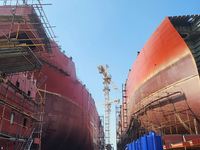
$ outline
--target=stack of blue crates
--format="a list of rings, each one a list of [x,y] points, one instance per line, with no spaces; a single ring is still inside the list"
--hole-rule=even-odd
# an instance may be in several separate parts
[[[133,141],[133,142],[126,145],[125,150],[163,150],[163,147],[161,135],[158,136],[154,133],[156,132],[149,132],[149,135],[144,135],[144,137],[140,137],[140,138],[136,140],[138,141]]]

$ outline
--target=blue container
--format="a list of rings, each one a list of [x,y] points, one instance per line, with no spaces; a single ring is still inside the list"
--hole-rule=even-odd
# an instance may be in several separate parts
[[[157,142],[157,146],[158,150],[163,150],[162,138],[160,134],[159,136],[156,136]]]
[[[149,136],[147,137],[147,141],[148,145],[147,143],[148,147],[148,150],[154,150],[153,139],[153,137]]]
[[[157,142],[156,141],[155,132],[149,132],[149,136],[152,137],[153,141],[152,140],[153,144],[153,148],[155,148],[152,150],[158,150],[156,148]]]
[[[138,150],[141,150],[141,144],[140,139],[137,139],[138,146]]]
[[[138,141],[133,141],[133,142],[128,144],[125,146],[125,150],[163,150],[162,140],[161,135],[158,136],[154,133],[156,132],[149,132],[149,135],[144,135],[144,137],[140,137],[140,138],[136,140]]]
[[[130,144],[125,145],[125,150],[128,150],[128,146]]]
[[[140,150],[138,148],[138,142],[135,142],[136,148],[136,150]]]
[[[128,150],[132,150],[132,145],[131,142],[128,146]]]
[[[148,141],[153,143],[148,143],[151,145],[151,149],[153,146],[153,150],[163,150],[162,140],[161,135],[158,136],[154,133],[156,132],[149,132],[149,137],[153,138],[152,139],[151,141]]]
[[[142,150],[148,150],[147,136],[148,135],[143,135],[145,136],[140,138],[141,144],[141,146]]]
[[[134,140],[132,143],[132,150],[137,150],[136,147],[136,142]]]

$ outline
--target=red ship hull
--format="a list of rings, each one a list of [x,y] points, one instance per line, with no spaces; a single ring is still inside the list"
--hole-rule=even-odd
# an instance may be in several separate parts
[[[35,13],[34,8],[27,5],[18,7],[10,6],[0,6],[0,46],[1,44],[0,51],[0,114],[1,118],[0,125],[0,145],[1,149],[13,150],[14,149],[22,149],[26,146],[30,146],[33,141],[32,135],[35,130],[34,128],[40,126],[42,123],[38,116],[40,108],[39,105],[41,106],[37,100],[35,99],[37,90],[36,81],[33,76],[34,72],[31,72],[41,68],[42,66],[40,62],[34,53],[37,52],[46,47],[49,43],[43,44],[41,38],[44,39],[44,37],[41,37],[38,31],[34,30],[34,24],[40,24],[35,22],[33,23],[30,18],[38,19]],[[37,29],[41,29],[41,27]],[[34,46],[37,45],[38,47]]]
[[[7,132],[8,135],[13,134],[16,139],[5,143],[4,135],[0,134],[0,146],[5,147],[8,149],[15,149],[15,141],[23,137],[23,140],[20,145],[18,143],[18,148],[24,148],[22,143],[28,144],[34,149],[38,148],[44,150],[59,150],[67,149],[75,150],[86,149],[88,150],[99,149],[102,144],[100,140],[100,133],[103,139],[103,132],[101,123],[93,98],[86,88],[76,77],[75,66],[72,60],[63,54],[56,43],[48,38],[43,26],[32,5],[21,5],[16,7],[8,6],[0,7],[0,11],[4,13],[0,15],[0,22],[1,26],[0,39],[4,49],[0,49],[1,55],[0,70],[1,76],[1,81],[3,81],[3,74],[10,74],[9,76],[14,78],[18,77],[19,72],[30,71],[29,73],[34,76],[34,85],[32,82],[32,78],[28,77],[28,80],[24,86],[33,87],[27,93],[27,89],[21,89],[22,93],[31,94],[31,97],[27,97],[41,102],[36,113],[35,110],[24,109],[24,105],[31,105],[28,103],[23,102],[22,110],[24,110],[24,115],[30,116],[28,127],[23,122],[24,116],[20,119],[19,114],[15,114],[15,125],[11,125],[10,121],[13,109],[8,107],[4,103],[1,107],[0,114],[5,120],[1,121],[0,133]],[[20,110],[21,95],[19,95],[14,97],[10,91],[3,88],[4,83],[1,83],[1,92],[0,98],[13,105],[13,101],[19,103],[16,107]],[[33,133],[34,138],[33,145],[27,142]],[[27,136],[23,136],[28,129]],[[9,97],[10,99],[6,101],[5,97]],[[32,132],[35,127],[37,132]],[[14,80],[9,82],[16,84]],[[25,83],[22,80],[20,84]],[[15,90],[19,90],[16,86]],[[20,125],[20,129],[16,128]],[[19,124],[16,123],[19,119]],[[7,139],[11,140],[8,136]]]
[[[122,118],[120,122],[123,125],[117,128],[121,135],[133,131],[137,138],[148,131],[154,131],[159,134],[165,135],[166,134],[197,134],[200,127],[198,122],[200,118],[200,114],[199,109],[200,103],[199,99],[200,95],[199,74],[197,66],[197,60],[191,52],[192,51],[187,44],[192,45],[191,39],[182,39],[181,35],[181,31],[178,25],[181,26],[180,20],[182,19],[182,26],[190,25],[188,22],[189,17],[179,18],[173,22],[173,18],[166,17],[149,39],[139,54],[132,67],[126,82],[125,93],[121,110],[121,114]],[[134,119],[139,122],[138,127],[134,126]],[[196,32],[195,38],[198,39],[200,36]],[[191,34],[190,38],[195,36]],[[128,112],[123,110],[127,108]],[[199,53],[197,49],[195,53]],[[127,115],[127,119],[123,117]],[[186,41],[190,40],[190,43]],[[186,32],[193,33],[188,31]]]
[[[0,144],[1,148],[5,148],[9,150],[12,150],[16,148],[19,149],[25,141],[27,139],[31,136],[34,126],[35,122],[39,122],[38,121],[34,114],[36,111],[35,101],[31,99],[35,99],[36,91],[36,86],[33,81],[30,81],[29,74],[27,73],[22,73],[19,75],[11,75],[2,79],[1,77],[0,88],[0,113],[2,120],[1,118],[0,125]]]
[[[41,73],[35,76],[39,81],[44,79],[42,78],[46,78],[39,88],[43,91],[43,94],[46,94],[45,111],[43,131],[42,145],[42,149],[49,149],[47,150],[60,149],[86,149],[90,150],[98,148],[99,139],[100,121],[93,98],[86,88],[76,77],[75,69],[74,64],[71,59],[64,55],[60,50],[57,44],[54,43],[52,46],[53,47],[52,52],[53,51],[51,59],[44,54],[45,57],[41,57],[43,64],[43,69],[41,69]]]

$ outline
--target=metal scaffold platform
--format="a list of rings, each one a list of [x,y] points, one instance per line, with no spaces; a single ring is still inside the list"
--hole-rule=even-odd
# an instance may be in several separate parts
[[[184,94],[180,91],[174,92],[159,92],[154,95],[155,99],[150,98],[146,99],[146,103],[139,109],[132,114],[128,127],[126,129],[126,117],[123,116],[127,114],[123,111],[126,106],[123,106],[124,102],[122,104],[121,112],[124,112],[118,114],[118,137],[119,135],[118,141],[121,146],[123,146],[118,148],[120,149],[125,146],[125,143],[129,143],[137,139],[145,134],[149,131],[155,131],[156,134],[161,134],[164,146],[164,149],[172,149],[199,148],[199,144],[200,136],[198,130],[196,117],[192,115],[191,111],[186,101],[184,102],[184,98],[185,100]],[[155,114],[160,114],[165,116],[166,121],[159,122],[159,123],[151,121]],[[181,99],[182,103],[179,107],[174,105],[173,100],[177,99]],[[189,134],[180,135],[179,132],[179,128],[181,127]],[[194,125],[195,126],[191,126],[192,120]],[[123,100],[126,101],[125,96]],[[124,94],[125,95],[125,91]]]
[[[26,93],[19,87],[23,87],[29,89],[34,88],[34,84],[35,81],[33,80],[30,81],[30,76],[32,76],[32,74],[28,72],[25,72],[20,74],[18,77],[16,74],[17,80],[16,85],[12,84],[13,79],[12,75],[8,75],[7,78],[1,76],[0,79],[0,90],[1,88],[0,97],[0,106],[2,109],[0,112],[1,116],[0,127],[0,140],[15,141],[16,145],[15,147],[16,149],[20,149],[23,147],[30,147],[33,141],[34,140],[38,141],[38,145],[40,148],[41,141],[41,137],[43,122],[43,118],[45,102],[44,98],[40,95],[40,97],[38,100],[31,97],[31,92],[35,93],[33,92],[35,91],[29,91],[28,89],[28,93]],[[9,121],[8,117],[11,111],[11,116]],[[13,119],[18,116],[19,120]],[[26,83],[31,82],[33,83],[33,84],[28,84]],[[17,133],[15,134],[14,130],[15,131],[16,129]],[[19,100],[18,97],[22,97]],[[15,97],[14,99],[12,98]]]
[[[42,64],[39,60],[36,55],[42,51],[48,53],[52,53],[51,45],[51,41],[53,41],[56,37],[48,20],[44,12],[43,8],[43,4],[38,0],[34,2],[30,0],[22,1],[18,0],[14,1],[10,1],[6,0],[0,8],[3,13],[0,14],[0,56],[1,60],[0,71],[8,74],[13,73],[33,70],[37,69],[41,69]],[[23,10],[27,9],[28,13]]]
[[[0,74],[0,114],[1,118],[0,123],[0,142],[1,148],[12,148],[16,150],[28,150],[32,146],[36,149],[41,150],[41,141],[44,118],[44,110],[46,93],[41,94],[39,90],[37,90],[36,80],[34,77],[34,73],[39,71],[43,66],[38,57],[44,53],[51,53],[52,51],[51,42],[55,41],[56,37],[43,10],[43,5],[50,5],[48,4],[41,4],[40,0],[18,0],[14,1],[5,0],[0,3]]]

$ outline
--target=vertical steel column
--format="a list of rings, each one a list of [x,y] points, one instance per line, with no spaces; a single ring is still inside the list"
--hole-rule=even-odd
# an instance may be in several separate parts
[[[121,125],[119,124],[119,119],[120,119],[120,110],[121,110],[120,108],[122,107],[115,105],[115,117],[116,117],[116,150],[117,150],[117,142],[118,142],[118,137],[122,135],[119,135],[119,133],[118,133],[118,127],[121,128],[119,127]],[[121,134],[121,133],[120,133]],[[119,135],[119,136],[118,136]],[[120,140],[120,139],[119,140]]]
[[[194,122],[195,130],[195,134],[198,134],[198,127],[197,123],[196,116],[194,116]]]
[[[4,6],[6,6],[7,0],[4,0],[3,5]]]
[[[103,92],[104,90],[105,104],[105,137],[107,146],[109,143],[110,145],[110,111],[109,96],[109,91],[110,91],[109,87],[109,83],[108,78],[104,78],[104,88]]]
[[[104,126],[103,128],[104,122],[104,116],[100,116],[100,120],[99,129],[99,150],[104,150],[105,149],[104,136]]]

